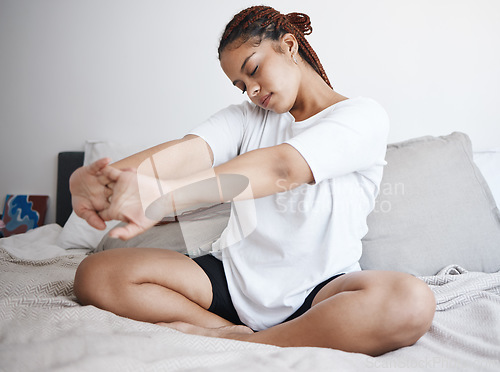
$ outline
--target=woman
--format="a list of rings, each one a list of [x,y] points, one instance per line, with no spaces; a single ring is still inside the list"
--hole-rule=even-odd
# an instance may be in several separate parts
[[[312,29],[307,15],[295,13],[284,15],[270,7],[258,6],[242,10],[226,27],[218,50],[221,67],[234,86],[246,93],[252,102],[230,107],[216,114],[182,139],[165,143],[111,165],[106,158],[76,171],[71,180],[74,210],[95,228],[104,228],[104,220],[119,219],[129,224],[111,231],[111,236],[128,239],[151,227],[161,216],[144,215],[143,208],[158,197],[157,182],[169,191],[215,174],[217,181],[228,175],[239,175],[248,180],[253,196],[242,197],[253,200],[254,226],[240,239],[234,239],[238,217],[234,212],[224,233],[212,246],[215,253],[192,259],[180,253],[158,249],[118,249],[95,254],[82,261],[75,278],[75,292],[82,305],[91,304],[126,317],[165,325],[185,332],[283,346],[317,346],[376,355],[415,343],[430,327],[435,309],[434,296],[425,283],[410,275],[394,272],[361,271],[358,262],[361,255],[361,238],[367,233],[366,218],[373,208],[382,176],[388,129],[387,114],[375,101],[362,97],[348,99],[333,90],[317,56],[304,37]],[[186,198],[184,207],[201,202],[227,202],[227,196],[218,201],[216,197],[193,195]],[[176,210],[161,198],[164,214]],[[208,154],[208,166],[203,167],[204,154]],[[152,193],[145,197],[144,189],[149,187]]]

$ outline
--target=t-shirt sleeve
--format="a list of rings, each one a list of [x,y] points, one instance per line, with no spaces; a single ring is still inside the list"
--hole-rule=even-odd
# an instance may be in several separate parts
[[[188,133],[198,136],[205,140],[212,150],[214,158],[214,167],[224,163],[238,156],[239,154],[247,120],[248,106],[247,102],[237,105],[233,105],[221,110],[202,123],[197,126]]]
[[[354,172],[361,172],[375,165],[385,165],[385,156],[389,126],[389,120],[386,112],[376,101],[365,98],[362,104],[347,101],[310,127],[285,142],[292,146],[299,151],[308,164],[314,176],[314,183],[318,183],[323,180],[337,177]]]

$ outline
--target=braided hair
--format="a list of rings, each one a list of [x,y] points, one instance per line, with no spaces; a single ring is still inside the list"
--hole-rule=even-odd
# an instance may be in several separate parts
[[[237,40],[242,44],[252,38],[258,38],[257,45],[265,39],[269,39],[277,41],[286,33],[293,34],[297,40],[299,45],[299,54],[323,79],[332,89],[331,84],[317,55],[304,36],[311,34],[312,30],[310,19],[308,15],[301,13],[296,13],[282,14],[273,8],[266,6],[254,6],[246,9],[235,15],[226,27],[221,39],[218,50],[219,58],[224,49],[230,44]]]

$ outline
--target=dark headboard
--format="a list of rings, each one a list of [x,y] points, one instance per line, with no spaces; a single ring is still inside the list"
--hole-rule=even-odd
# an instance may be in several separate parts
[[[72,212],[71,195],[69,189],[69,179],[72,173],[79,167],[83,165],[84,159],[84,152],[60,152],[58,155],[57,189],[56,206],[56,222],[63,227]]]

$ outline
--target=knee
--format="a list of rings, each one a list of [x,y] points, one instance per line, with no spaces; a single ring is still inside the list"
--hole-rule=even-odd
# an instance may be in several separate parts
[[[391,334],[394,341],[400,347],[412,345],[426,333],[430,329],[435,312],[436,304],[434,294],[426,283],[415,277],[409,275],[405,277],[394,286],[390,295],[392,299],[389,304],[388,320],[393,325]]]
[[[107,286],[109,286],[109,282],[108,278],[109,274],[109,265],[108,268],[99,253],[88,257],[83,260],[78,267],[75,275],[73,289],[74,293],[78,300],[83,305],[94,305],[99,306],[103,299],[108,293]]]

